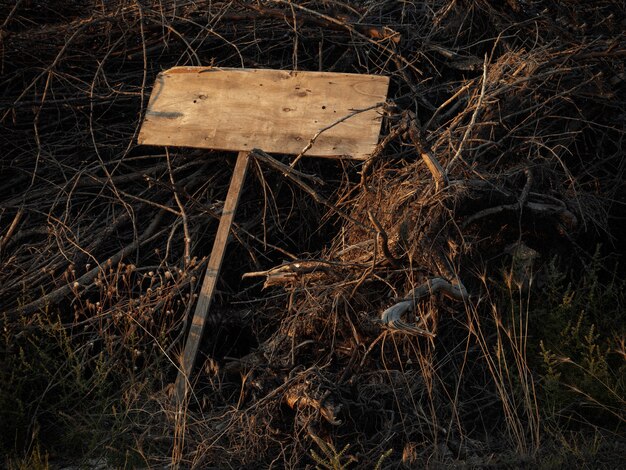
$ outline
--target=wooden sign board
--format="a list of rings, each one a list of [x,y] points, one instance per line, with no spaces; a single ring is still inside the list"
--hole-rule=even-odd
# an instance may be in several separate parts
[[[366,159],[377,146],[382,118],[379,107],[386,99],[389,77],[368,75],[249,69],[230,69],[198,67],[177,67],[158,74],[137,142],[148,145],[179,146],[239,151],[238,157],[191,324],[175,387],[178,403],[184,405],[188,396],[189,382],[224,256],[230,230],[244,183],[250,151],[256,147],[270,153],[301,154],[306,149],[306,156],[335,157]]]
[[[259,148],[269,153],[300,154],[312,138],[323,129],[306,155],[311,156],[365,159],[372,153],[378,141],[382,118],[380,110],[372,107],[386,100],[389,78],[382,76],[353,74],[252,69],[232,69],[197,67],[177,67],[158,74],[138,140],[139,144],[204,148],[237,151]]]

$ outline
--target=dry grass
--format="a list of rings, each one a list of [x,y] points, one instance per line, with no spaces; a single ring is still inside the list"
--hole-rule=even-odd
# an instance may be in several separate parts
[[[327,468],[444,467],[599,465],[611,468],[623,450],[624,288],[619,282],[624,195],[624,9],[620,2],[487,1],[243,2],[58,1],[22,1],[0,6],[0,143],[0,308],[2,329],[0,387],[1,445],[12,467],[104,455],[114,465],[188,468],[266,466],[296,468],[317,464]],[[224,153],[138,147],[135,136],[155,75],[174,65],[215,65],[386,74],[392,82],[381,144],[367,162],[301,159],[292,173],[261,152],[255,154],[237,220],[190,401],[177,409],[170,396],[194,299],[217,224],[234,160]],[[403,319],[415,329],[389,328],[379,321],[381,312],[435,277],[469,295],[430,294],[411,305]]]

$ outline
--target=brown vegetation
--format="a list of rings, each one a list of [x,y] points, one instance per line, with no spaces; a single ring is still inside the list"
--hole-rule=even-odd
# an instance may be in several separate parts
[[[21,0],[0,6],[0,310],[3,339],[0,343],[0,447],[9,455],[65,457],[103,455],[115,466],[298,467],[362,468],[439,465],[585,465],[613,468],[624,451],[623,433],[626,385],[623,269],[617,264],[623,252],[626,25],[623,1],[590,2],[455,0],[403,1],[58,1]],[[171,392],[194,299],[213,238],[234,159],[226,153],[136,146],[137,132],[155,74],[177,64],[389,74],[392,80],[381,143],[366,162],[302,159],[291,170],[285,157],[255,151],[202,351],[193,396],[182,414],[172,405]]]

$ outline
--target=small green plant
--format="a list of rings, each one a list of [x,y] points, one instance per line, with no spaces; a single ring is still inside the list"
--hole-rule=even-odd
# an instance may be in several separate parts
[[[379,458],[375,467],[374,466],[374,470],[380,470],[382,467],[383,462],[392,454],[393,450],[394,449],[389,449],[384,452],[383,452]]]
[[[614,418],[618,423],[625,420],[624,410],[626,406],[626,363],[624,355],[620,353],[624,337],[626,299],[625,283],[614,274],[607,275],[598,251],[590,263],[586,266],[581,277],[566,285],[563,273],[559,272],[556,260],[551,262],[547,270],[546,301],[533,310],[533,333],[538,342],[537,356],[542,377],[543,411],[554,416],[575,413],[580,417],[592,421],[600,419],[607,425],[606,417]]]
[[[313,459],[317,464],[316,469],[339,470],[346,470],[353,463],[357,461],[354,456],[345,456],[345,454],[350,447],[348,443],[339,453],[332,443],[328,443],[311,433],[311,436],[319,448],[323,455],[323,456],[318,455],[313,449],[310,452]]]
[[[48,456],[47,452],[42,451],[38,443],[37,442],[30,453],[24,457],[19,459],[9,460],[5,463],[8,470],[48,470],[49,468]]]
[[[351,464],[356,463],[357,459],[351,455],[345,455],[351,444],[346,444],[341,451],[337,451],[336,447],[332,443],[326,442],[312,433],[310,434],[324,456],[321,456],[313,450],[310,451],[311,456],[317,464],[315,469],[338,470],[347,470]],[[373,470],[380,470],[385,459],[391,455],[394,449],[389,449],[381,454]]]

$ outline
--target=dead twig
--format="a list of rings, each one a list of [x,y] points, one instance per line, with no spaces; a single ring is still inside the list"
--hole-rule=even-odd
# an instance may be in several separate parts
[[[81,287],[85,287],[89,285],[102,269],[102,266],[97,266],[92,269],[71,283],[69,283],[45,295],[38,299],[18,308],[18,309],[10,314],[13,318],[19,315],[29,315],[38,310],[44,308],[48,305],[53,305],[69,295],[71,291]],[[163,210],[156,215],[151,223],[141,236],[129,245],[125,247],[112,256],[106,261],[115,264],[132,253],[143,244],[149,242],[159,225],[163,216]]]

